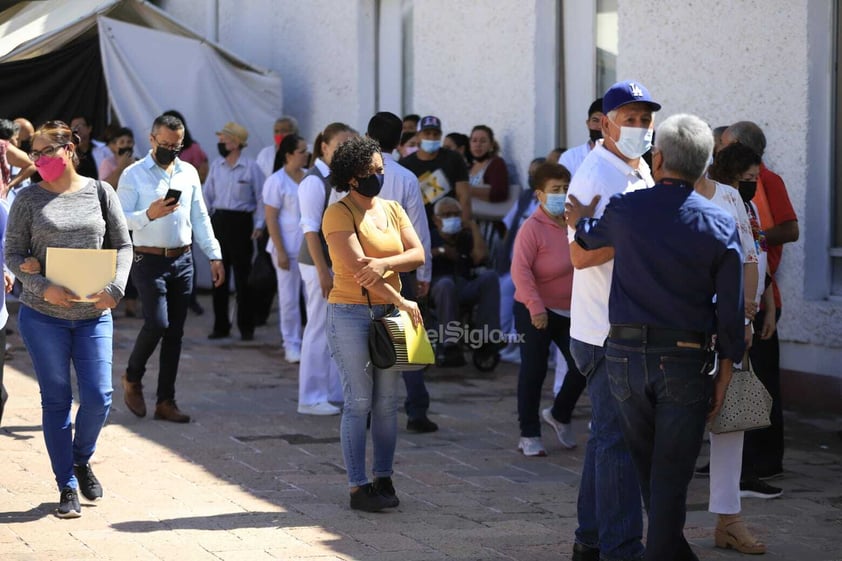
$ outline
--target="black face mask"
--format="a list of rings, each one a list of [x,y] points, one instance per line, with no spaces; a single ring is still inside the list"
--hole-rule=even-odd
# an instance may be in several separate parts
[[[29,154],[31,151],[31,140],[23,140],[25,141],[20,141],[19,149],[23,151],[25,154]]]
[[[220,155],[224,158],[228,156],[229,155],[231,151],[226,147],[225,143],[218,143],[217,145],[218,151]]]
[[[595,130],[589,129],[589,131],[590,141],[594,143],[599,140],[603,138],[603,135],[601,130]]]
[[[742,199],[746,203],[751,201],[754,197],[756,193],[757,185],[757,181],[739,181],[739,187],[738,189]]]
[[[357,178],[358,184],[356,190],[360,195],[370,198],[378,195],[382,188],[384,180],[384,174],[373,174],[365,178]]]
[[[133,151],[133,147],[126,147],[118,149],[118,155],[122,155],[131,153]]]
[[[169,166],[169,164],[173,162],[179,152],[178,150],[174,150],[158,146],[154,153],[154,158],[156,162],[164,166]]]

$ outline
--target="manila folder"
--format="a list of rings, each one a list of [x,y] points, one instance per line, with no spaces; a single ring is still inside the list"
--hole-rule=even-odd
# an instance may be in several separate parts
[[[417,326],[413,326],[412,322],[407,312],[401,311],[400,313],[403,323],[407,349],[407,358],[409,363],[414,364],[435,364],[435,356],[429,339],[422,323]]]
[[[79,249],[48,247],[46,254],[46,278],[56,285],[63,286],[77,295],[80,301],[92,301],[88,297],[100,291],[113,281],[116,275],[116,263],[117,251],[113,249]]]

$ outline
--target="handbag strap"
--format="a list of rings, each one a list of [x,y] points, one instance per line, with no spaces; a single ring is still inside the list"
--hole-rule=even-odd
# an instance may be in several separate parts
[[[337,202],[341,204],[350,212],[352,218],[352,222],[354,229],[355,234],[362,250],[362,245],[358,230],[357,231],[356,221],[353,212],[349,206],[342,199]],[[362,292],[366,297],[368,302],[368,306],[373,320],[373,313],[372,306],[369,293],[365,287],[361,287]],[[365,255],[364,250],[363,251],[363,255]]]

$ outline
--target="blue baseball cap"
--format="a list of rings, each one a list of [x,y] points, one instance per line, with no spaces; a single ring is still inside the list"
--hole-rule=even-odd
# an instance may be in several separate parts
[[[657,111],[661,109],[661,105],[654,101],[646,87],[638,82],[631,80],[616,83],[607,90],[602,100],[603,110],[606,114],[624,105],[639,102],[646,103],[651,107],[653,111]]]

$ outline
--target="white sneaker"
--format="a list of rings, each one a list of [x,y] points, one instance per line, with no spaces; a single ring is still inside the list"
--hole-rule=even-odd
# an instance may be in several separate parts
[[[285,351],[285,361],[291,364],[296,364],[300,362],[301,358],[300,351],[291,349]]]
[[[300,414],[322,416],[340,415],[341,409],[338,408],[327,402],[322,402],[318,403],[305,405],[299,404],[297,411]]]
[[[561,444],[564,448],[571,449],[577,446],[575,435],[571,423],[562,423],[556,420],[552,415],[551,408],[542,409],[542,419],[554,429]]]
[[[524,456],[537,457],[543,457],[547,455],[545,448],[544,448],[540,437],[521,437],[518,444],[518,449],[522,452]]]

